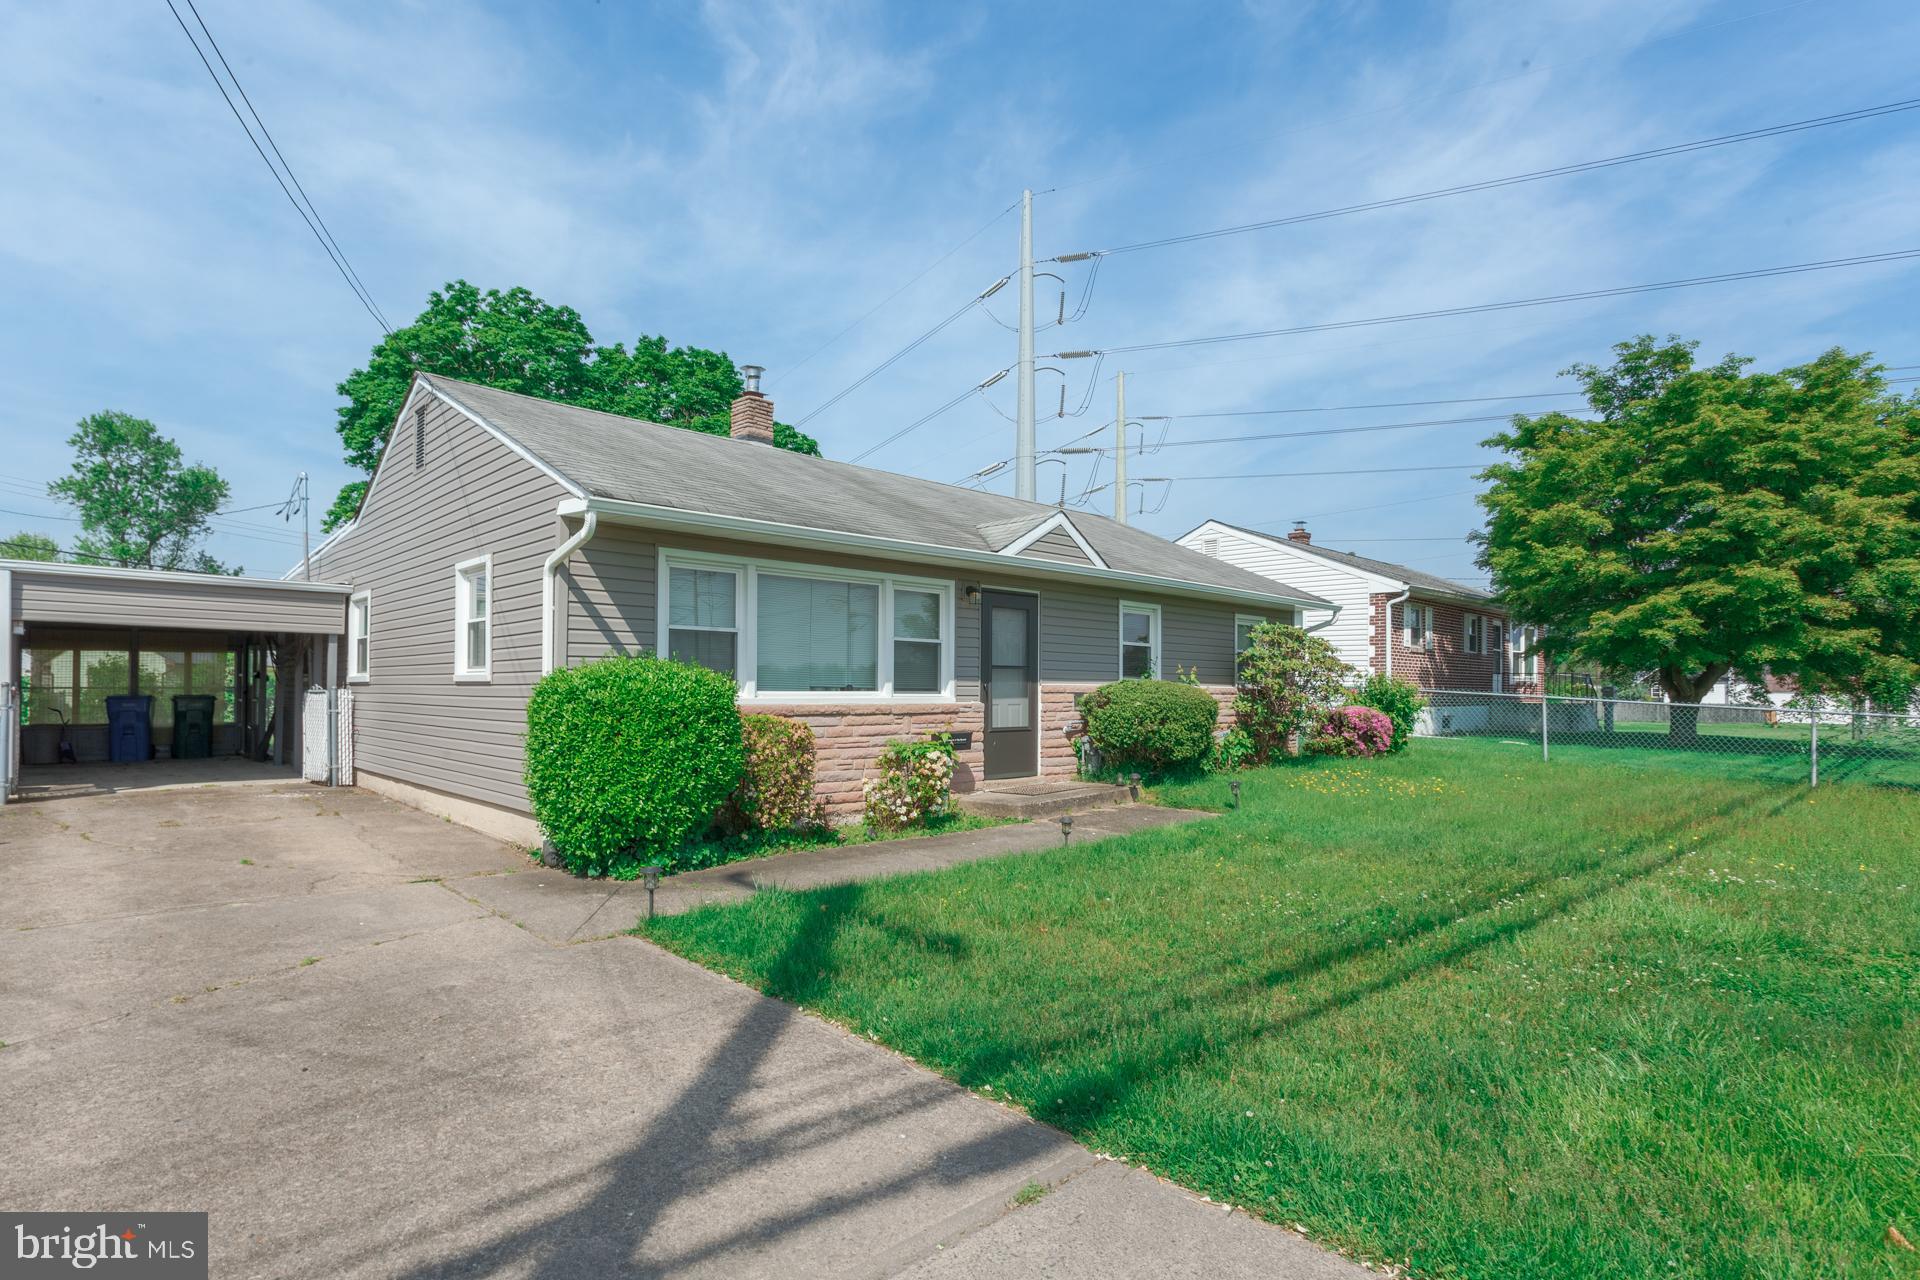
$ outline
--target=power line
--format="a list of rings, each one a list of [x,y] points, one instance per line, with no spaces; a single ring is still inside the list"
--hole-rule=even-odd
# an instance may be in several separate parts
[[[393,331],[359,281],[357,275],[346,262],[344,253],[337,254],[334,246],[329,243],[329,238],[316,224],[318,217],[317,210],[310,216],[307,210],[295,196],[256,138],[218,75],[214,70],[205,53],[180,15],[172,0],[166,0],[168,7],[222,96],[224,100],[250,142],[290,202],[307,225],[321,246],[368,313],[387,334],[391,335]],[[290,167],[286,173],[289,178],[293,177]],[[236,90],[240,87],[236,77],[234,83]],[[212,44],[212,37],[208,32],[208,43]],[[260,130],[265,133],[265,127],[263,123]],[[226,65],[222,56],[222,66]],[[276,146],[275,155],[279,154]],[[199,16],[195,10],[197,21]],[[241,91],[243,99],[246,95]],[[206,24],[202,23],[203,31]],[[294,185],[298,186],[297,178]]]
[[[1254,473],[1242,472],[1202,475],[1168,476],[1159,478],[1169,481],[1211,481],[1391,474],[1402,473],[1470,470],[1484,470],[1486,463],[1391,467]]]
[[[1617,297],[1752,279],[1767,278],[1920,258],[1920,248],[1625,286],[1360,319],[1229,334],[1054,353],[1044,358],[1068,359],[1215,344],[1502,311],[1562,303]]]
[[[1453,418],[1280,432],[1268,432],[1233,436],[1203,437],[1162,441],[1158,448],[1194,447],[1199,446],[1368,433],[1438,426],[1511,421],[1512,415],[1495,414]],[[1112,453],[1113,447],[1087,447],[1086,452]]]
[[[846,336],[966,246],[971,243],[1020,205],[1016,200],[912,277],[869,310],[782,372],[791,374]]]
[[[1245,410],[1228,410],[1184,413],[1169,416],[1181,418],[1204,418],[1308,414],[1328,412],[1370,410],[1405,407],[1423,407],[1542,398],[1582,397],[1583,392],[1554,392],[1500,395],[1315,407],[1297,407]]]
[[[1914,110],[1920,107],[1920,97],[1860,109],[1588,161],[1579,162],[1417,193],[1214,229],[1130,243],[1094,252],[1105,256],[1183,244],[1391,208],[1611,168]]]
[[[903,438],[920,427],[945,413],[1007,372],[1004,368],[997,374],[974,387],[970,387],[944,404],[870,447],[851,459],[851,463],[857,463]]]
[[[794,422],[796,428],[804,425],[854,392],[955,322],[972,309],[982,304],[985,299],[1007,282],[1006,276],[970,300],[836,394]]]

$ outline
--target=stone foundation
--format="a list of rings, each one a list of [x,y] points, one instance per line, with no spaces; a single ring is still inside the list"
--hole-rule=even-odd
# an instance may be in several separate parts
[[[1069,779],[1076,776],[1078,763],[1073,747],[1073,738],[1083,731],[1083,721],[1075,703],[1076,697],[1101,686],[1102,682],[1090,683],[1058,683],[1042,685],[1040,692],[1041,710],[1040,777],[1052,779]],[[1203,689],[1214,697],[1220,705],[1219,732],[1230,728],[1233,722],[1232,704],[1236,692],[1232,686],[1206,684]]]
[[[976,702],[946,704],[742,705],[742,714],[772,714],[807,724],[814,731],[816,752],[815,793],[830,820],[838,822],[860,817],[863,810],[862,782],[871,775],[875,759],[890,739],[924,739],[937,732],[972,732],[972,747],[957,753],[952,788],[958,794],[976,789],[983,775],[983,704]]]

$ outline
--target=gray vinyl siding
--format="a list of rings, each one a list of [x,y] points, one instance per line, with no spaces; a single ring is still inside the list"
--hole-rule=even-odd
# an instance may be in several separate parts
[[[1237,612],[1275,618],[1277,611],[1251,611],[1227,605],[1050,581],[1015,573],[954,577],[956,698],[968,702],[979,698],[980,610],[964,598],[968,584],[1037,594],[1040,599],[1040,679],[1050,683],[1100,683],[1118,678],[1119,670],[1118,610],[1122,599],[1162,606],[1162,673],[1171,677],[1177,668],[1197,669],[1203,683],[1226,684],[1232,681],[1234,622]],[[657,580],[659,547],[756,559],[930,577],[950,576],[910,563],[820,552],[786,552],[779,548],[693,536],[684,537],[603,523],[594,539],[572,558],[562,581],[564,661],[575,665],[611,653],[653,652],[657,643]]]
[[[1025,556],[1084,565],[1090,565],[1092,561],[1064,529],[1056,528],[1037,540],[1018,554]]]
[[[263,581],[224,581],[210,575],[188,579],[158,576],[136,579],[117,576],[65,574],[12,566],[14,617],[35,623],[239,632],[289,632],[336,635],[344,629],[345,593]]]
[[[569,493],[546,473],[444,403],[429,397],[424,462],[416,468],[412,414],[403,422],[355,527],[315,555],[315,575],[371,592],[369,682],[353,683],[356,766],[368,772],[523,812],[527,808],[523,784],[525,708],[540,665],[542,564],[566,532],[554,509]],[[455,564],[490,554],[491,680],[486,683],[454,681]]]

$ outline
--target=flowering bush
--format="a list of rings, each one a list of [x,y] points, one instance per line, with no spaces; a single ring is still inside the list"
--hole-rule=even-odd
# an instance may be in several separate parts
[[[1349,696],[1354,704],[1373,708],[1387,715],[1392,723],[1394,732],[1393,750],[1397,752],[1405,748],[1412,734],[1419,713],[1426,705],[1426,701],[1417,686],[1407,681],[1376,673],[1367,677]]]
[[[1354,705],[1335,709],[1327,714],[1317,733],[1309,742],[1309,748],[1316,753],[1350,757],[1369,757],[1389,753],[1394,747],[1394,724],[1385,713],[1370,707]]]
[[[1354,673],[1325,639],[1286,624],[1262,623],[1251,629],[1249,647],[1239,656],[1238,689],[1234,705],[1237,723],[1252,739],[1255,764],[1264,764],[1277,755],[1295,753],[1300,738],[1325,719],[1325,709],[1345,701],[1345,680]]]
[[[741,717],[745,767],[738,786],[722,809],[718,825],[727,834],[740,834],[750,829],[785,830],[820,824],[824,819],[814,795],[816,757],[814,733],[805,723],[772,715],[752,714]]]
[[[949,804],[955,757],[950,737],[940,734],[927,741],[896,740],[887,744],[874,764],[878,775],[863,782],[865,822],[877,830],[890,831],[924,823],[928,818],[946,813]]]

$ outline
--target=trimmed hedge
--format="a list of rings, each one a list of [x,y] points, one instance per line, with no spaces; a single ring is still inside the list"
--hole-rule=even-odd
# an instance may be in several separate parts
[[[744,765],[742,732],[733,679],[705,669],[648,656],[608,658],[549,674],[536,684],[529,700],[525,779],[533,813],[571,871],[588,876],[629,875],[643,863],[658,862],[674,870],[674,854],[690,837],[706,829],[718,808],[740,782]]]
[[[1159,774],[1203,764],[1210,759],[1221,706],[1209,692],[1188,683],[1150,679],[1126,679],[1100,686],[1083,697],[1081,705],[1088,737],[1101,754],[1103,764]]]

